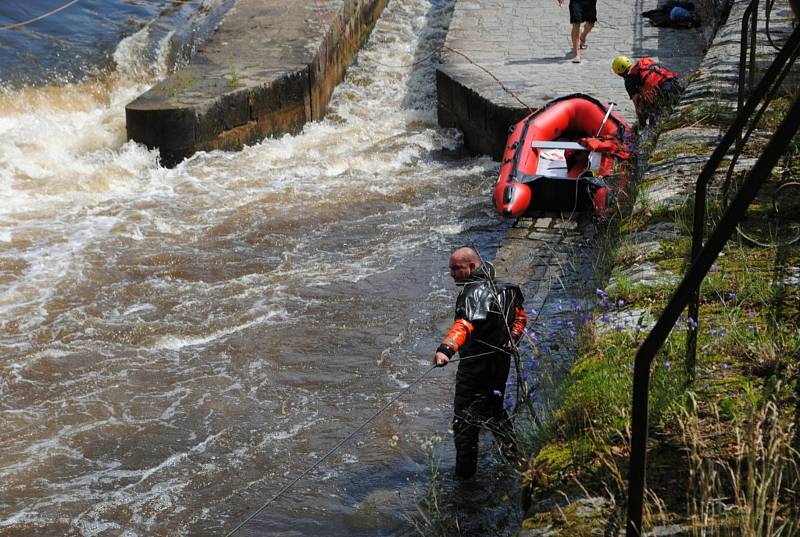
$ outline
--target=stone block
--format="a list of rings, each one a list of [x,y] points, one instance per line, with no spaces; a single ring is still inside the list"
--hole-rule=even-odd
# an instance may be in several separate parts
[[[528,229],[513,228],[509,229],[506,236],[511,239],[523,239],[527,238]]]
[[[234,8],[187,67],[133,101],[126,108],[128,138],[160,149],[163,162],[170,164],[201,149],[237,149],[271,135],[297,132],[307,120],[323,118],[334,87],[342,80],[346,68],[360,44],[372,28],[387,0],[332,0],[324,6],[335,15],[327,19],[330,26],[320,33],[318,25],[308,25],[308,10],[321,7],[310,0],[287,3],[281,0],[238,0]]]
[[[558,229],[573,230],[577,230],[578,226],[578,222],[573,220],[563,220],[555,222],[554,228]]]

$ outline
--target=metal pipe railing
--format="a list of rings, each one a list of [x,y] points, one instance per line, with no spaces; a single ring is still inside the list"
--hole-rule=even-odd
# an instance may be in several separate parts
[[[784,153],[800,126],[800,95],[794,101],[786,116],[770,140],[706,243],[694,259],[687,273],[672,296],[657,322],[637,352],[634,364],[631,449],[629,473],[629,488],[627,512],[626,537],[640,537],[642,533],[642,520],[646,463],[646,445],[648,433],[648,395],[651,364],[688,302],[739,223],[764,182],[769,178],[772,170]],[[799,32],[796,28],[793,35]]]
[[[757,27],[759,0],[752,0],[745,10],[743,14],[741,25],[739,62],[737,112],[741,109],[745,101],[746,88],[745,79],[748,69],[751,75],[749,87],[752,91],[753,81],[752,74],[754,70],[755,39],[756,39],[755,31]],[[749,46],[752,42],[751,63],[748,65],[747,59]]]
[[[781,74],[787,66],[794,62],[800,52],[800,25],[794,29],[784,46],[777,55],[745,103],[739,110],[730,127],[717,146],[699,174],[695,188],[691,259],[696,259],[702,247],[706,221],[706,209],[708,185],[731,146],[739,140],[741,133],[758,105],[773,88],[775,82],[782,79]],[[688,334],[685,364],[688,379],[693,379],[696,359],[696,346],[697,330]],[[697,288],[692,290],[688,313],[695,323],[699,323],[699,283]],[[740,79],[740,86],[745,82]]]

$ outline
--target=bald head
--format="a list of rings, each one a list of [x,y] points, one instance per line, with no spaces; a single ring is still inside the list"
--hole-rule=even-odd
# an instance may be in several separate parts
[[[449,268],[451,277],[458,283],[466,281],[478,267],[480,264],[480,258],[476,250],[470,247],[465,246],[459,248],[452,253],[449,262]]]

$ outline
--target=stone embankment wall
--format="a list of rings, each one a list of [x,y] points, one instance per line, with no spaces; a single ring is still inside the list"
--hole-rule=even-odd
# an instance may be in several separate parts
[[[323,118],[333,89],[343,78],[347,67],[389,0],[301,0],[294,2],[279,0],[238,0],[216,31],[185,68],[175,73],[126,106],[126,114],[128,138],[160,150],[163,164],[170,166],[200,150],[236,150],[269,136],[299,132],[306,122]]]
[[[702,63],[691,79],[680,101],[670,117],[665,121],[656,146],[650,155],[641,186],[637,210],[644,205],[675,209],[684,204],[694,192],[694,184],[700,172],[735,114],[737,104],[740,43],[742,19],[749,0],[733,0],[725,23],[721,26]],[[765,5],[760,5],[756,55],[757,60],[755,78],[756,83],[775,55],[775,51],[768,42],[765,31]],[[783,43],[792,29],[789,9],[785,4],[775,6],[771,14],[771,36],[775,43]],[[737,163],[737,171],[750,169],[756,158],[740,158]],[[711,182],[712,188],[718,188],[727,170],[721,169]],[[800,68],[796,66],[783,85],[788,88],[792,77],[800,75]]]
[[[660,133],[645,133],[645,138],[658,141],[650,152],[640,184],[631,220],[638,223],[619,238],[623,255],[612,269],[612,276],[606,290],[613,295],[622,285],[644,297],[640,302],[648,304],[648,289],[655,295],[660,290],[672,290],[683,275],[684,257],[670,259],[676,252],[675,244],[682,240],[685,244],[691,231],[691,216],[683,217],[686,208],[691,208],[697,177],[732,120],[738,96],[738,72],[742,17],[750,0],[710,1],[701,7],[726,16],[713,37],[699,66],[689,79],[685,93],[670,117],[663,120]],[[576,495],[555,494],[533,497],[518,537],[527,537],[573,535],[588,528],[616,535],[612,521],[620,508],[604,497],[585,497],[582,491]],[[627,303],[612,315],[594,320],[594,332],[602,334],[617,328],[648,331],[655,321],[648,309]],[[788,6],[776,4],[771,14],[772,39],[779,44],[784,42],[793,25]],[[757,38],[757,57],[762,71],[777,53],[766,40],[764,6],[761,2]],[[691,528],[680,525],[652,528],[652,535],[691,536]],[[738,160],[736,172],[747,172],[757,158],[751,154]],[[711,182],[712,189],[718,189],[723,182],[729,160],[726,161]],[[786,268],[788,274],[799,274],[797,266]],[[765,139],[770,133],[756,132],[753,136]],[[680,472],[680,468],[669,466],[669,472]],[[797,87],[787,80],[783,87]],[[800,72],[796,67],[794,77]]]

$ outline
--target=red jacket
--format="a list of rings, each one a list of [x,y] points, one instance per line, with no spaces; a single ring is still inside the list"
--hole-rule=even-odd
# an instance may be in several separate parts
[[[651,58],[644,58],[637,61],[627,72],[624,76],[626,89],[631,99],[637,94],[644,103],[651,106],[656,104],[660,89],[666,82],[679,78],[677,74],[664,67]]]

